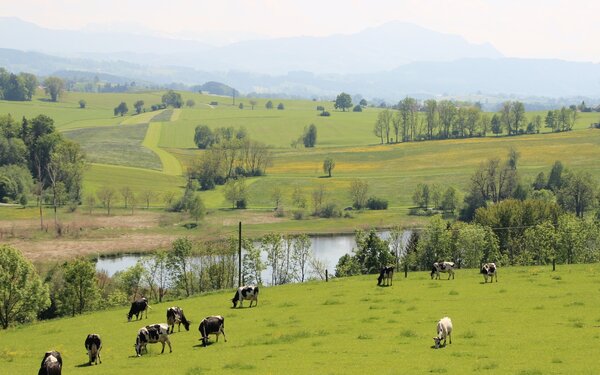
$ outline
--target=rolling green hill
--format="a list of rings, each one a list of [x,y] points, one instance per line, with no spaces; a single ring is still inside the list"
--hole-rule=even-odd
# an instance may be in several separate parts
[[[65,374],[128,374],[146,371],[175,374],[359,374],[436,373],[459,374],[597,374],[596,348],[600,343],[598,328],[600,316],[595,308],[600,302],[599,293],[589,293],[598,288],[600,265],[559,266],[556,272],[540,267],[519,267],[500,269],[497,283],[485,284],[476,269],[459,269],[455,280],[431,280],[427,272],[410,273],[408,279],[397,273],[392,287],[377,287],[375,275],[263,288],[256,308],[231,309],[232,290],[153,305],[147,319],[126,323],[127,306],[104,311],[13,328],[0,332],[0,367],[5,374],[30,374],[36,372],[45,351],[54,348],[62,353]],[[170,336],[174,352],[160,355],[160,344],[148,345],[148,353],[136,359],[133,345],[138,328],[147,324],[164,322],[167,308],[174,305],[181,306],[192,323],[189,333],[183,330]],[[224,315],[227,343],[222,338],[205,348],[200,346],[198,324],[206,315]],[[102,364],[88,368],[84,342],[87,333],[99,333],[103,339]],[[438,350],[432,349],[437,321],[444,316],[451,317],[454,327],[451,344]]]
[[[350,206],[348,187],[353,178],[363,178],[369,181],[369,194],[389,200],[390,208],[387,214],[358,215],[358,220],[333,225],[348,228],[364,224],[379,225],[381,218],[392,216],[407,223],[407,210],[412,204],[412,195],[418,183],[438,184],[443,188],[454,186],[463,192],[473,172],[481,162],[493,157],[504,158],[512,146],[520,153],[519,170],[523,181],[530,181],[540,172],[548,173],[553,162],[560,159],[567,168],[589,170],[597,179],[600,175],[600,166],[596,163],[600,141],[600,131],[588,128],[590,123],[598,121],[599,113],[581,113],[572,132],[548,134],[548,129],[542,127],[542,134],[509,137],[505,136],[379,145],[379,140],[373,133],[373,126],[380,109],[368,108],[360,113],[334,111],[332,102],[272,99],[275,107],[281,102],[285,110],[265,109],[266,99],[257,99],[253,110],[249,98],[237,98],[234,106],[230,97],[213,96],[182,92],[183,100],[192,99],[197,103],[191,108],[131,114],[135,100],[144,100],[146,109],[160,102],[162,92],[93,94],[68,92],[58,103],[49,102],[39,95],[30,102],[14,102],[0,101],[0,113],[10,113],[16,118],[44,113],[54,118],[57,127],[67,136],[81,143],[93,165],[87,171],[84,182],[85,192],[90,193],[107,181],[116,188],[130,186],[138,193],[150,187],[158,192],[179,191],[184,184],[182,175],[187,166],[202,155],[193,142],[194,130],[197,125],[204,124],[212,128],[233,126],[246,128],[250,137],[270,145],[273,152],[273,162],[264,177],[250,179],[249,209],[270,209],[275,206],[270,194],[274,186],[282,188],[284,209],[291,210],[291,194],[296,186],[302,187],[309,202],[311,190],[321,185],[326,188],[327,200],[341,207]],[[313,149],[293,148],[289,144],[301,135],[305,126],[312,123],[318,127],[317,144]],[[201,196],[209,210],[229,208],[220,187],[216,191],[202,192]],[[333,157],[336,163],[332,178],[323,178],[322,163],[327,156]],[[112,109],[123,100],[131,107],[130,115],[114,117]],[[330,117],[320,117],[316,106],[323,106],[332,113]],[[86,109],[79,109],[78,99],[87,100]],[[127,173],[125,167],[136,167],[135,172]],[[540,115],[544,112],[530,112],[527,116]],[[154,204],[161,204],[162,200],[157,195]],[[244,109],[238,109],[239,102],[244,104]]]

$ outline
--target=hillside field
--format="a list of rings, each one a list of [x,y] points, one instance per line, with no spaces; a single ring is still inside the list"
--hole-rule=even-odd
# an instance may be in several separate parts
[[[231,309],[232,290],[161,304],[152,304],[147,319],[126,323],[127,306],[70,318],[41,322],[0,331],[0,366],[3,374],[30,374],[36,372],[45,350],[56,349],[62,353],[65,374],[137,374],[144,368],[156,373],[193,375],[198,374],[423,374],[427,373],[466,374],[598,374],[597,348],[600,343],[600,314],[596,308],[600,302],[600,264],[560,266],[553,273],[550,267],[518,267],[499,269],[498,283],[486,284],[475,269],[458,269],[455,279],[431,280],[428,272],[409,273],[409,278],[397,272],[392,287],[377,287],[374,275],[262,288],[257,308]],[[143,325],[164,322],[167,308],[174,305],[181,306],[192,323],[189,333],[183,330],[171,335],[173,353],[160,354],[160,344],[148,345],[148,353],[136,359],[133,345],[137,331]],[[205,348],[200,346],[198,324],[206,315],[224,315],[227,343],[222,338]],[[84,342],[87,333],[99,333],[103,339],[102,364],[88,368]],[[444,316],[452,317],[454,328],[451,344],[437,350],[432,348],[437,321]]]
[[[205,124],[212,128],[227,126],[244,127],[250,137],[272,146],[273,161],[265,176],[248,178],[248,209],[244,213],[230,209],[231,205],[224,197],[223,188],[199,193],[209,212],[197,231],[183,232],[193,236],[236,229],[238,222],[252,216],[250,222],[244,222],[245,232],[254,235],[272,231],[322,233],[352,232],[356,228],[373,226],[380,227],[422,225],[426,218],[409,216],[414,190],[419,183],[439,186],[442,191],[452,185],[463,195],[476,168],[490,158],[505,159],[512,146],[520,153],[518,167],[522,182],[531,183],[539,172],[548,174],[553,163],[559,159],[567,169],[586,170],[600,181],[600,165],[597,161],[600,148],[600,130],[589,128],[589,124],[600,119],[599,113],[580,113],[573,131],[562,133],[548,133],[549,129],[543,128],[541,134],[460,139],[380,145],[372,130],[380,109],[370,107],[359,113],[335,111],[332,102],[272,99],[274,107],[283,102],[285,110],[265,109],[266,99],[256,99],[257,105],[252,110],[248,98],[237,98],[234,106],[231,98],[182,92],[183,100],[194,99],[195,106],[175,110],[169,109],[132,115],[135,100],[144,100],[146,109],[160,102],[162,92],[152,92],[98,94],[67,92],[58,103],[50,102],[40,95],[30,102],[14,102],[0,101],[0,114],[10,113],[17,120],[24,116],[31,117],[43,113],[54,118],[56,126],[66,137],[78,141],[87,153],[90,164],[84,175],[84,195],[94,195],[99,188],[109,185],[118,190],[128,186],[139,196],[148,189],[155,192],[150,205],[155,208],[164,207],[164,197],[172,193],[177,197],[182,193],[186,182],[184,174],[188,166],[202,157],[204,151],[198,150],[193,141],[195,126]],[[323,185],[326,193],[325,202],[335,203],[340,210],[352,204],[348,191],[351,181],[358,177],[369,182],[369,195],[388,200],[389,208],[385,211],[352,212],[348,218],[317,219],[311,217],[311,192]],[[291,148],[291,141],[301,136],[305,126],[312,123],[317,126],[317,145],[313,148]],[[292,193],[296,187],[301,187],[307,201],[305,220],[293,220]],[[0,207],[0,218],[36,220],[37,211],[33,209],[22,210],[14,207]],[[275,218],[273,212],[275,204],[272,195],[275,186],[282,190],[284,218]],[[322,168],[323,160],[331,155],[336,163],[332,178],[326,178]],[[131,112],[124,116],[114,116],[112,109],[122,101],[128,103]],[[323,106],[332,113],[330,117],[320,117],[316,106]],[[86,109],[79,108],[79,99],[87,100]],[[544,116],[546,112],[528,112],[527,117],[539,114]],[[122,207],[119,194],[113,207]],[[65,209],[62,219],[68,222],[69,216]],[[237,108],[240,102],[244,103],[244,109]],[[138,197],[138,206],[144,206]]]

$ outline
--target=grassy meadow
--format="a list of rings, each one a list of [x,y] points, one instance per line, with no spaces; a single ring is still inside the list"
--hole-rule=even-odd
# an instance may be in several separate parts
[[[600,314],[596,307],[600,302],[600,264],[560,266],[553,273],[550,267],[519,267],[500,269],[497,283],[485,284],[476,269],[457,270],[456,280],[431,280],[427,272],[410,273],[407,279],[397,272],[392,287],[376,287],[376,275],[363,276],[265,288],[260,291],[258,307],[231,310],[232,291],[218,292],[184,300],[152,305],[147,319],[126,323],[126,307],[12,328],[0,332],[0,367],[5,374],[24,374],[36,372],[45,350],[56,349],[62,353],[65,374],[137,374],[141,368],[151,368],[153,372],[190,375],[199,374],[399,374],[441,373],[446,374],[596,374],[598,370],[596,353],[600,340]],[[181,306],[192,323],[189,332],[182,330],[171,335],[173,353],[160,354],[160,344],[148,345],[148,353],[136,359],[133,345],[137,331],[143,325],[165,321],[166,308],[173,305]],[[205,348],[200,346],[198,323],[206,315],[224,315],[227,343],[222,338]],[[88,368],[84,342],[87,333],[99,333],[103,339],[102,364]],[[437,320],[444,316],[452,317],[454,328],[451,344],[437,350],[432,348]]]
[[[397,224],[408,225],[418,219],[408,216],[408,210],[412,205],[412,195],[418,183],[437,184],[443,189],[453,186],[460,191],[465,190],[474,171],[482,161],[495,157],[504,159],[512,146],[520,152],[519,169],[523,181],[532,181],[539,172],[548,173],[553,162],[560,159],[567,168],[588,170],[595,176],[600,176],[600,164],[596,163],[600,141],[600,131],[588,127],[599,119],[599,113],[580,113],[573,132],[548,134],[548,129],[542,127],[542,134],[511,137],[506,136],[380,145],[372,130],[379,108],[367,108],[361,113],[334,111],[332,102],[272,99],[275,108],[281,101],[285,110],[265,109],[266,99],[257,99],[253,110],[247,98],[236,98],[235,106],[230,97],[213,96],[182,92],[183,100],[193,99],[197,105],[191,108],[161,110],[133,115],[133,102],[144,99],[146,109],[160,102],[162,92],[119,93],[101,94],[67,92],[58,103],[49,102],[42,96],[36,96],[32,102],[14,102],[0,101],[0,114],[9,113],[18,120],[21,116],[31,117],[43,113],[55,119],[56,127],[68,137],[80,143],[87,154],[90,165],[84,177],[84,194],[94,194],[101,186],[109,184],[117,189],[128,186],[136,193],[151,189],[158,193],[153,199],[152,206],[162,206],[164,194],[170,192],[181,193],[185,180],[182,175],[188,166],[203,154],[192,142],[196,125],[205,124],[213,128],[226,126],[245,127],[250,137],[272,146],[273,164],[267,170],[267,176],[248,179],[249,210],[262,211],[267,218],[274,205],[271,197],[274,185],[282,190],[284,211],[292,212],[291,194],[297,185],[303,189],[310,207],[310,193],[322,184],[330,201],[342,208],[352,204],[347,189],[354,178],[363,178],[369,181],[369,195],[387,199],[390,207],[386,213],[354,213],[352,218],[329,220],[263,220],[249,223],[257,232],[265,229],[320,232],[327,231],[349,231],[361,225],[389,226]],[[206,207],[215,215],[229,216],[230,203],[224,198],[222,186],[215,190],[200,193]],[[301,135],[305,126],[312,123],[318,127],[317,146],[311,149],[291,148],[291,142]],[[336,163],[332,178],[325,178],[322,168],[323,159],[332,156]],[[124,116],[114,116],[112,109],[122,101],[128,103],[131,112]],[[321,117],[316,109],[319,104],[331,112],[331,117]],[[86,109],[79,108],[79,99],[87,100]],[[528,117],[539,114],[545,117],[545,112],[529,112]],[[238,109],[239,102],[244,104],[244,109]],[[223,219],[223,226],[230,221]],[[20,216],[12,213],[6,216]]]

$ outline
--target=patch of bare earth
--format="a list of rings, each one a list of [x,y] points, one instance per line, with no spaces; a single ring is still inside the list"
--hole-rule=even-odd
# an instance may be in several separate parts
[[[168,247],[177,236],[162,234],[135,233],[136,230],[159,227],[160,214],[152,212],[141,211],[137,213],[111,216],[78,214],[70,215],[68,220],[59,221],[57,229],[53,219],[46,218],[44,222],[44,230],[40,233],[40,220],[28,220],[0,221],[0,242],[9,244],[21,250],[25,256],[34,261],[61,260],[81,256],[90,256],[100,254],[135,252],[146,252]]]
[[[34,241],[29,241],[20,239],[10,240],[7,243],[21,250],[27,258],[33,261],[64,260],[82,256],[90,256],[104,254],[136,252],[150,252],[160,248],[167,248],[176,238],[176,236],[155,234],[126,234],[106,238],[89,240],[85,239],[58,239]]]
[[[222,219],[222,226],[237,226],[238,222],[242,221],[245,225],[252,224],[266,224],[277,223],[282,222],[287,220],[283,217],[276,217],[272,211],[251,211],[235,210],[235,215],[231,217],[226,217]]]

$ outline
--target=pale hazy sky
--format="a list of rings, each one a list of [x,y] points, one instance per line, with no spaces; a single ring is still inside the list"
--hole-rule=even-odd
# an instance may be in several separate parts
[[[510,57],[557,58],[569,60],[600,62],[600,1],[584,0],[458,0],[454,1],[432,0],[169,0],[0,0],[0,17],[16,17],[47,27],[58,29],[108,29],[109,24],[115,30],[150,30],[164,34],[187,35],[201,40],[202,33],[220,31],[235,31],[241,40],[248,35],[262,35],[266,37],[278,37],[308,35],[317,36],[352,33],[393,20],[409,22],[440,32],[458,34],[475,43],[489,42],[502,53]]]

